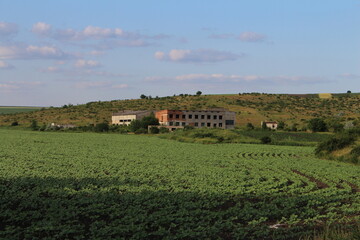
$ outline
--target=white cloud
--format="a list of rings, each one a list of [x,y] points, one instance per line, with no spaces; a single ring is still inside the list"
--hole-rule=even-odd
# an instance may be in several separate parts
[[[223,84],[230,83],[228,84],[241,83],[268,84],[300,84],[323,83],[327,82],[330,80],[320,77],[293,76],[282,76],[284,75],[276,76],[272,76],[250,75],[235,75],[237,74],[229,75],[216,73],[214,74],[200,74],[196,73],[194,74],[190,74],[180,75],[173,77],[160,77],[154,76],[145,78],[145,81],[162,82],[168,82],[197,83],[206,83]]]
[[[36,34],[42,36],[46,36],[50,34],[52,29],[51,25],[43,22],[39,22],[35,24],[34,24],[31,31]]]
[[[113,85],[112,88],[119,89],[129,88],[128,87],[128,85],[126,84],[116,84],[118,85]]]
[[[108,28],[104,28],[93,26],[88,26],[82,31],[82,35],[85,37],[102,38],[116,37],[124,35],[123,34],[123,30],[119,28],[112,29]]]
[[[52,46],[42,46],[28,45],[28,46],[21,44],[13,44],[11,45],[0,45],[0,59],[65,59],[71,57],[70,54],[68,54],[64,52],[60,49],[56,47]]]
[[[128,85],[126,84],[114,84],[113,82],[107,81],[95,81],[97,82],[85,81],[87,82],[83,81],[85,82],[80,82],[75,84],[75,87],[78,88],[106,88],[119,89],[123,89],[128,88]]]
[[[14,67],[10,64],[4,61],[1,61],[0,59],[0,70],[3,69],[10,69]]]
[[[265,40],[266,38],[266,36],[262,34],[254,32],[242,32],[239,37],[239,40],[245,42],[261,42]]]
[[[76,61],[75,66],[78,68],[93,68],[100,67],[101,65],[98,61],[92,60],[87,60],[81,59]]]
[[[17,24],[13,23],[4,22],[0,22],[0,36],[9,36],[17,33],[18,32],[18,28]]]
[[[221,51],[209,49],[185,50],[187,49],[173,49],[168,53],[167,53],[159,51],[154,54],[154,57],[159,60],[177,62],[212,62],[231,61],[236,60],[242,56],[244,55],[242,54],[240,55],[225,51]]]
[[[38,81],[26,82],[28,81],[5,81],[7,82],[0,83],[0,91],[11,92],[16,91],[14,90],[30,89],[39,86],[43,85],[44,84]]]

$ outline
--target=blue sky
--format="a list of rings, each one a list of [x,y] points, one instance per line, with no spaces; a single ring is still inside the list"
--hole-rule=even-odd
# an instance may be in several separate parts
[[[0,105],[59,106],[70,103],[79,104],[92,101],[137,98],[142,94],[154,96],[165,96],[183,93],[194,93],[199,90],[206,94],[250,92],[281,93],[300,93],[360,91],[360,0],[276,0],[174,1],[40,1],[0,0]]]

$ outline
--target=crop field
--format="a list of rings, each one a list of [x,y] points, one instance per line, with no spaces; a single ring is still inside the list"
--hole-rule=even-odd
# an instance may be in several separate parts
[[[0,239],[297,239],[333,222],[347,227],[360,221],[360,167],[354,165],[318,159],[313,156],[314,147],[299,147],[246,144],[202,144],[182,143],[150,136],[108,134],[39,132],[12,130],[0,130]]]
[[[0,106],[0,114],[12,114],[26,112],[30,112],[34,111],[39,110],[42,108],[40,107],[22,107]]]

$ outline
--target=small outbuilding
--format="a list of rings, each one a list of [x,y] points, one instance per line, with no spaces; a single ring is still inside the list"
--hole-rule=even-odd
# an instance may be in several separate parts
[[[265,124],[267,128],[274,130],[276,130],[278,127],[278,123],[274,121],[262,121],[261,123],[261,127]]]

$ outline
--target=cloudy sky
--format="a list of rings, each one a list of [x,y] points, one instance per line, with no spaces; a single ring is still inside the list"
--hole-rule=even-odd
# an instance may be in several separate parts
[[[214,1],[204,0],[161,0],[104,1],[66,0],[56,1],[40,0],[34,1],[0,0],[0,105],[37,106],[59,106],[70,103],[79,104],[92,101],[137,98],[142,94],[154,96],[165,96],[183,93],[194,93],[199,90],[206,94],[250,92],[283,93],[344,92],[348,90],[360,93],[360,0],[235,0]]]

